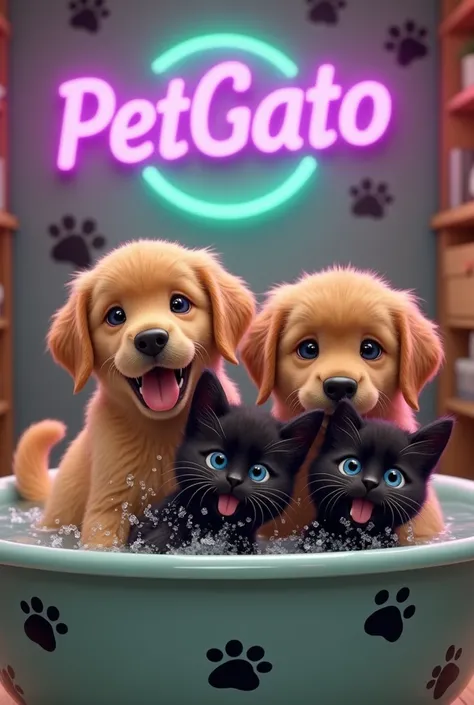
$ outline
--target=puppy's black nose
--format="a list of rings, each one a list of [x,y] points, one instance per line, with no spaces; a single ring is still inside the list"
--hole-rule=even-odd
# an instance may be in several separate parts
[[[147,356],[154,357],[161,353],[167,344],[169,339],[169,335],[167,331],[163,329],[148,329],[137,334],[134,340],[134,344],[137,350]]]
[[[323,382],[323,389],[326,397],[332,401],[338,402],[344,398],[351,399],[356,394],[358,386],[356,380],[346,377],[330,377]]]
[[[368,492],[373,489],[379,485],[379,481],[369,478],[364,478],[363,477],[362,482]]]
[[[242,479],[239,477],[234,476],[230,476],[226,478],[232,489],[233,489],[239,485],[242,484]]]

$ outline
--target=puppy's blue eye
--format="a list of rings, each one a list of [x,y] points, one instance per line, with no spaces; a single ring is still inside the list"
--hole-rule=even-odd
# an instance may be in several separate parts
[[[362,469],[362,465],[358,459],[354,457],[349,457],[339,463],[339,469],[342,474],[350,476],[354,476],[360,473]]]
[[[123,324],[126,320],[126,315],[124,310],[120,307],[112,307],[107,313],[105,319],[107,323],[111,326],[118,326]]]
[[[370,339],[366,339],[362,341],[360,348],[360,354],[362,358],[368,360],[372,361],[376,360],[382,356],[383,350],[380,344],[374,340]]]
[[[309,339],[304,341],[299,344],[297,350],[297,354],[300,358],[308,360],[315,359],[319,356],[319,346],[317,341],[313,339]]]
[[[173,313],[178,314],[184,314],[189,312],[192,306],[192,305],[189,299],[183,295],[173,295],[170,301],[170,309]]]
[[[393,468],[395,469],[390,469],[385,472],[384,477],[385,482],[388,487],[395,488],[399,489],[405,485],[405,478],[400,470]]]
[[[223,470],[227,467],[228,461],[226,455],[220,452],[214,452],[209,454],[206,458],[206,463],[211,469],[218,470]]]
[[[266,482],[270,478],[270,473],[264,465],[256,464],[250,468],[248,474],[250,479],[255,482],[260,483]]]

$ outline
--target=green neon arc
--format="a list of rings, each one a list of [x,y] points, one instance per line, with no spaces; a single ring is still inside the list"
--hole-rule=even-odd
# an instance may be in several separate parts
[[[142,176],[145,181],[156,194],[179,209],[197,216],[217,220],[237,220],[251,218],[273,210],[293,197],[306,183],[316,171],[317,161],[313,156],[305,156],[287,179],[271,192],[257,198],[238,203],[215,203],[194,197],[172,185],[156,167],[148,166],[142,172]],[[241,34],[219,33],[192,38],[177,45],[165,52],[152,63],[153,73],[161,74],[179,62],[196,53],[218,49],[230,49],[243,51],[260,57],[269,63],[287,78],[294,78],[298,73],[298,67],[292,60],[280,51],[265,42]]]
[[[283,53],[265,42],[244,35],[225,33],[219,33],[192,38],[177,45],[164,53],[153,62],[152,69],[154,73],[161,74],[179,62],[194,54],[209,50],[222,49],[231,49],[243,51],[258,56],[271,64],[287,78],[295,78],[298,73],[298,66]]]
[[[143,170],[142,175],[147,184],[164,199],[180,209],[194,215],[217,220],[228,220],[245,219],[266,213],[283,204],[295,195],[304,185],[314,173],[317,167],[316,159],[307,155],[299,164],[295,170],[285,181],[272,191],[255,199],[233,204],[219,204],[196,198],[185,193],[173,185],[154,167],[149,166]]]

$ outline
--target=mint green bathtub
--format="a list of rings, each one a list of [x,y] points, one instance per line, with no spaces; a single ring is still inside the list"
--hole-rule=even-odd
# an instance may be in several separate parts
[[[28,705],[350,705],[424,705],[434,701],[448,705],[463,691],[474,671],[474,537],[424,546],[337,554],[250,556],[246,557],[192,556],[162,556],[91,552],[26,545],[0,540],[0,678],[17,702]],[[466,525],[466,516],[474,528],[474,483],[437,476],[434,482],[447,515]],[[10,477],[0,481],[0,505],[12,506],[18,500]]]

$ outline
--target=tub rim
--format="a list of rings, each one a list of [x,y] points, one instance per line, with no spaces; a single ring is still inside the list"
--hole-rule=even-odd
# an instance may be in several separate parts
[[[242,580],[250,580],[354,577],[379,573],[388,573],[438,567],[474,561],[474,536],[466,538],[426,545],[349,552],[302,555],[296,554],[253,556],[199,556],[157,555],[74,550],[16,543],[0,539],[0,566],[34,569],[59,573],[78,574],[94,576],[145,579]],[[448,476],[435,475],[433,479],[435,487],[441,489],[445,499],[465,504],[470,499],[474,505],[474,481]],[[13,476],[0,478],[0,505],[4,506],[18,499]]]

